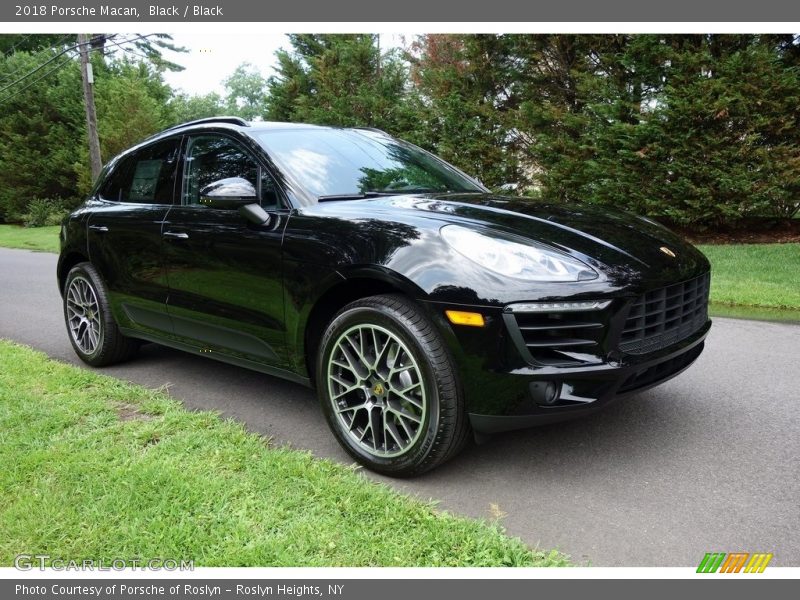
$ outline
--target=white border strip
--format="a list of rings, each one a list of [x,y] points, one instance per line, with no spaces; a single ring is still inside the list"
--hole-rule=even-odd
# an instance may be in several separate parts
[[[796,33],[800,31],[800,22],[734,22],[730,23],[708,22],[513,22],[490,23],[470,22],[465,23],[451,22],[276,22],[143,22],[0,22],[0,33],[62,33],[81,32],[88,27],[93,31],[98,30],[126,33],[145,31],[211,33],[227,32],[261,34],[308,33],[349,33],[360,32],[390,34],[417,33],[687,33]]]
[[[512,579],[516,580],[537,579],[697,579],[800,579],[800,567],[768,567],[763,574],[697,574],[696,568],[674,567],[574,567],[552,568],[435,568],[347,567],[333,568],[329,567],[233,568],[213,568],[204,567],[185,572],[167,571],[63,571],[45,570],[19,571],[13,568],[0,568],[0,579],[48,580],[57,579],[71,580],[82,579],[114,580],[134,578],[143,580],[178,579],[250,580],[255,579],[317,580],[354,579],[422,579],[429,580],[470,579]]]

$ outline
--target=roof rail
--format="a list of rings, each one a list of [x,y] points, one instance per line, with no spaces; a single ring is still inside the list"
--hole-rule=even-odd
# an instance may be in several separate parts
[[[352,129],[360,130],[369,131],[377,133],[380,133],[388,136],[389,134],[385,131],[378,128],[365,126],[363,127],[353,127]]]
[[[164,130],[164,132],[184,127],[208,123],[226,123],[246,127],[250,126],[249,122],[240,117],[232,116],[219,116],[217,117],[211,117],[203,118],[184,123],[170,127]]]

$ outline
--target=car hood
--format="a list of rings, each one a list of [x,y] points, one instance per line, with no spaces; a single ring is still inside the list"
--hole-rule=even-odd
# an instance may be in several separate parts
[[[420,212],[431,218],[465,224],[526,238],[581,258],[605,271],[620,269],[640,271],[668,271],[670,278],[684,276],[689,277],[709,268],[704,256],[694,247],[675,234],[655,223],[625,212],[578,203],[555,203],[531,199],[479,194],[446,194],[436,195],[384,197],[372,202],[396,208],[404,208]]]

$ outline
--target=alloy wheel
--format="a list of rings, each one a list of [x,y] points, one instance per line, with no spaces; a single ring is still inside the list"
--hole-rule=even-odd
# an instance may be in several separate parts
[[[340,335],[334,344],[327,366],[327,385],[335,416],[346,433],[362,450],[374,456],[391,457],[402,455],[413,447],[424,429],[428,406],[422,373],[416,360],[404,342],[390,330],[375,324],[359,324],[351,327]]]
[[[67,320],[69,331],[75,343],[81,351],[87,355],[94,353],[102,342],[103,332],[98,300],[94,290],[89,281],[81,276],[76,276],[71,281],[67,290],[66,298]]]

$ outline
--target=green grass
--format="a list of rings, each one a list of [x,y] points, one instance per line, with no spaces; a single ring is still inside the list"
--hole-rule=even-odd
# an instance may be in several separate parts
[[[0,246],[4,247],[25,249],[38,251],[55,252],[59,252],[59,226],[53,226],[34,228],[27,228],[16,225],[0,224]]]
[[[713,303],[730,305],[790,309],[800,309],[800,244],[790,243],[789,244],[707,245],[698,246],[709,259],[712,265],[712,280],[711,299]]]
[[[16,553],[44,554],[63,559],[163,558],[194,560],[196,566],[317,566],[325,565],[458,566],[563,566],[570,563],[560,553],[532,551],[519,540],[506,536],[497,524],[457,517],[373,482],[353,468],[312,457],[309,453],[270,445],[265,439],[246,431],[241,425],[208,412],[190,412],[162,392],[150,390],[50,360],[40,353],[0,339],[0,565],[10,566]]]

